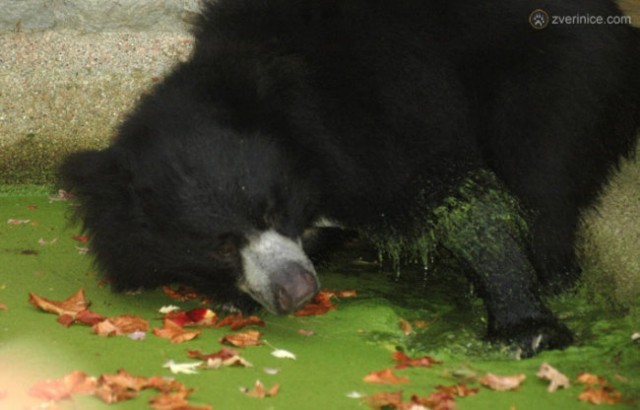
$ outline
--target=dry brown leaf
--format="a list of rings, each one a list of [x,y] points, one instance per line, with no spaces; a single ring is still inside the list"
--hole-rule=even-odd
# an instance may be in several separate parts
[[[411,324],[406,320],[401,318],[400,321],[399,325],[402,332],[405,336],[408,336],[412,334],[413,333],[413,329]]]
[[[93,394],[97,385],[96,379],[81,371],[75,371],[66,375],[60,379],[48,380],[40,381],[30,388],[29,395],[47,401],[58,401],[67,399],[71,399],[71,394]]]
[[[262,327],[266,326],[265,322],[261,320],[258,316],[253,315],[245,318],[241,313],[239,314],[229,315],[227,316],[216,324],[216,328],[220,328],[225,326],[229,326],[231,330],[237,330],[244,327],[254,325]]]
[[[220,343],[228,343],[234,346],[238,347],[253,346],[257,346],[261,344],[259,340],[261,336],[260,332],[254,330],[250,330],[245,332],[227,335],[220,339]]]
[[[252,367],[252,364],[238,354],[235,350],[225,347],[215,353],[211,354],[204,354],[199,350],[188,350],[187,352],[190,358],[206,361],[206,368],[218,368],[223,366],[228,367],[236,366],[239,367]]]
[[[435,387],[439,392],[443,392],[449,394],[453,396],[461,397],[465,397],[474,395],[478,393],[480,389],[474,388],[472,389],[467,387],[465,384],[456,384],[458,385],[446,386],[439,385]]]
[[[202,331],[189,331],[176,324],[170,320],[164,320],[164,328],[154,328],[153,332],[156,336],[168,339],[173,343],[180,343],[191,340],[200,335]]]
[[[163,286],[162,289],[166,296],[173,299],[185,302],[185,301],[189,301],[201,299],[201,297],[194,289],[190,288],[181,287],[175,290],[168,286]]]
[[[167,396],[157,400],[160,405],[166,407],[153,407],[160,409],[185,410],[210,410],[211,406],[192,406],[185,400],[192,390],[187,390],[185,386],[174,380],[170,380],[160,377],[153,377],[149,378],[134,376],[123,370],[119,370],[116,374],[104,374],[98,378],[90,377],[80,371],[73,372],[58,380],[48,380],[37,383],[29,390],[32,396],[51,402],[55,402],[66,399],[72,399],[73,395],[84,394],[93,395],[108,404],[116,403],[137,397],[141,390],[155,389]],[[178,403],[173,407],[168,407],[172,403]],[[54,404],[46,408],[57,408]]]
[[[370,373],[364,377],[364,381],[369,383],[390,384],[403,384],[409,382],[409,378],[397,376],[391,369],[385,369],[380,371]]]
[[[85,295],[84,289],[81,288],[74,294],[65,300],[61,301],[53,301],[30,292],[29,295],[29,303],[47,312],[56,314],[60,316],[67,315],[75,319],[78,313],[84,310],[86,310],[90,303]]]
[[[548,392],[555,392],[559,388],[566,388],[570,387],[570,380],[563,374],[545,362],[546,363],[542,363],[537,373],[537,376],[542,379],[550,381],[548,388]]]
[[[590,386],[596,385],[605,386],[609,384],[606,379],[600,376],[588,373],[580,373],[578,376],[578,382],[585,385]]]
[[[149,330],[149,325],[147,321],[137,316],[131,315],[123,315],[115,317],[108,318],[94,325],[91,329],[100,336],[126,335],[135,332],[145,332]]]
[[[399,409],[406,410],[422,409],[437,410],[456,410],[456,404],[453,395],[446,392],[440,391],[432,393],[427,396],[422,396],[412,395],[411,399],[409,403],[404,403]]]
[[[578,397],[580,401],[582,401],[594,404],[614,404],[618,403],[622,401],[621,393],[609,386],[602,386],[604,387],[597,388],[587,387]]]
[[[411,367],[430,367],[435,364],[442,364],[443,362],[435,359],[429,356],[425,356],[418,358],[413,359],[408,356],[404,353],[399,351],[397,351],[392,354],[392,359],[399,363],[394,368],[401,369]]]
[[[155,410],[212,410],[212,406],[206,405],[192,405],[186,400],[191,391],[191,390],[187,391],[181,392],[164,392],[154,397],[149,400],[150,407]]]
[[[521,384],[526,378],[525,374],[520,374],[508,376],[500,376],[488,373],[478,381],[481,383],[481,384],[493,390],[503,391],[510,390],[514,390],[519,388]]]
[[[258,380],[257,380],[253,389],[245,388],[241,388],[241,391],[248,396],[253,397],[259,398],[272,397],[278,394],[279,388],[279,384],[274,384],[270,389],[266,389],[262,383]]]
[[[402,405],[402,401],[403,391],[398,391],[394,392],[381,392],[373,394],[374,395],[364,397],[363,401],[367,403],[370,408],[378,410],[386,408],[398,408]]]

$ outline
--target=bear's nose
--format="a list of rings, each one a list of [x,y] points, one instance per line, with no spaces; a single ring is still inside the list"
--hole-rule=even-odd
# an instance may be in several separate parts
[[[318,282],[314,273],[305,269],[301,266],[297,264],[291,264],[284,272],[280,272],[274,279],[272,286],[276,306],[278,313],[283,314],[289,313],[294,311],[312,298],[319,290]]]

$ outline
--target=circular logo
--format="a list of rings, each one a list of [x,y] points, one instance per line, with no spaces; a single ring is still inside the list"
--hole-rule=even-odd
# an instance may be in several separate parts
[[[549,24],[550,20],[549,14],[545,11],[541,9],[536,9],[530,13],[528,20],[531,27],[537,30],[541,30],[546,28]]]

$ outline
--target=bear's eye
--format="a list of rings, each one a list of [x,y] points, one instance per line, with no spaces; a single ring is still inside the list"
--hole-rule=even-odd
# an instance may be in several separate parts
[[[237,256],[238,252],[238,248],[236,243],[233,238],[229,236],[224,236],[226,237],[221,238],[219,242],[216,246],[211,253],[211,256],[217,259],[224,260],[229,260],[233,259]]]

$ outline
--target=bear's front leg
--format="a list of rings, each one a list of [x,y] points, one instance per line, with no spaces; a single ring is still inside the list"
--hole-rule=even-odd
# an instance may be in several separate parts
[[[526,219],[517,202],[501,185],[492,173],[480,171],[467,179],[457,195],[447,199],[444,205],[435,210],[435,228],[443,246],[452,252],[464,267],[484,300],[488,313],[488,338],[514,344],[521,349],[521,357],[530,357],[543,350],[563,348],[572,343],[573,337],[569,329],[557,320],[541,300],[535,271],[529,259],[527,226]]]

